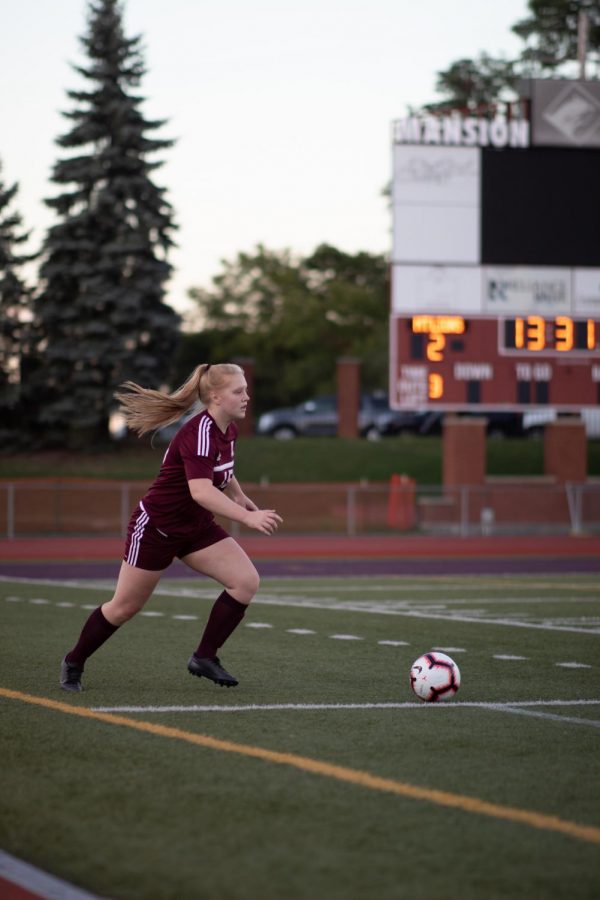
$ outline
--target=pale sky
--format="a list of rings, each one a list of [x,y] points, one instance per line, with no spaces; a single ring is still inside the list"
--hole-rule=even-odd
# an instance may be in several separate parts
[[[156,182],[167,188],[179,228],[170,260],[176,271],[168,286],[168,301],[180,311],[190,307],[185,295],[191,286],[209,287],[223,259],[233,260],[239,251],[252,251],[259,242],[274,250],[288,248],[302,255],[325,241],[347,252],[389,253],[391,238],[389,212],[381,191],[391,178],[390,125],[410,107],[435,100],[436,73],[457,59],[486,53],[515,57],[523,46],[509,27],[527,15],[527,0],[212,0],[124,0],[125,35],[142,35],[147,71],[140,91],[147,99],[142,108],[145,117],[169,120],[156,137],[176,138],[176,146],[160,155],[166,165],[155,173]],[[50,181],[52,166],[64,153],[54,141],[70,127],[60,113],[74,108],[65,91],[83,88],[84,81],[70,65],[85,63],[78,38],[86,31],[88,2],[81,0],[4,0],[3,26],[0,32],[0,159],[4,184],[20,183],[15,209],[20,210],[36,250],[54,217],[42,200],[59,192]]]

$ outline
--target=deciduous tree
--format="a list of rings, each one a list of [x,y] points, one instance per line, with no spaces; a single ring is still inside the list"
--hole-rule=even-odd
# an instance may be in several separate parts
[[[425,110],[444,113],[454,110],[469,111],[493,115],[503,102],[516,99],[516,88],[520,78],[551,75],[572,77],[580,73],[577,67],[580,14],[587,15],[587,77],[598,77],[600,73],[600,6],[597,0],[528,0],[529,15],[512,26],[512,31],[524,41],[524,47],[516,59],[495,58],[484,52],[474,59],[468,58],[459,59],[438,73],[436,88],[442,99],[425,106]]]
[[[443,97],[440,101],[428,104],[424,108],[429,111],[442,113],[458,110],[475,114],[494,112],[503,100],[509,101],[516,98],[515,89],[519,76],[514,63],[508,60],[494,58],[483,52],[475,59],[464,58],[453,62],[448,69],[439,72],[436,84],[436,91]]]
[[[211,289],[192,289],[190,296],[198,304],[201,329],[197,334],[184,336],[178,371],[182,379],[194,362],[250,357],[256,360],[255,405],[257,410],[296,402],[314,394],[335,389],[336,359],[340,356],[353,356],[362,360],[362,379],[364,388],[383,388],[387,383],[387,326],[389,306],[388,265],[384,257],[367,253],[348,254],[323,244],[307,257],[295,257],[288,251],[271,251],[260,245],[253,254],[242,253],[232,262],[225,262],[223,272],[214,278]]]
[[[578,39],[581,13],[587,17],[587,46],[588,62],[595,70],[596,77],[600,76],[600,5],[597,0],[528,0],[529,15],[514,25],[512,29],[526,44],[521,56],[521,62],[533,74],[559,73],[566,64],[571,64],[578,59]]]

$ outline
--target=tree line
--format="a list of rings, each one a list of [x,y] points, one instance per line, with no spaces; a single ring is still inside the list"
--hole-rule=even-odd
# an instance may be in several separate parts
[[[7,211],[17,188],[0,186],[0,248],[3,278],[0,288],[2,327],[0,398],[1,409],[0,446],[93,446],[106,440],[115,387],[127,378],[157,387],[171,374],[169,364],[179,340],[180,318],[165,301],[165,284],[171,272],[168,256],[175,229],[174,215],[164,189],[155,182],[155,173],[163,163],[156,157],[174,142],[155,136],[165,122],[146,119],[141,110],[143,99],[138,91],[145,72],[139,37],[129,38],[124,33],[120,0],[93,0],[89,3],[87,29],[81,40],[88,64],[75,68],[84,86],[67,92],[72,107],[65,113],[69,128],[56,142],[68,154],[56,162],[50,179],[58,193],[44,202],[54,211],[56,222],[48,230],[38,255],[38,285],[34,290],[24,285],[21,274],[24,258],[16,252],[26,236],[20,216]]]
[[[193,287],[188,294],[197,307],[198,330],[183,333],[180,318],[165,300],[176,221],[165,191],[155,179],[162,155],[174,142],[157,136],[166,122],[144,118],[139,90],[145,73],[140,37],[128,38],[124,33],[122,0],[89,0],[87,29],[81,40],[88,64],[74,68],[84,87],[66,92],[72,106],[64,114],[69,126],[56,142],[67,155],[56,162],[50,179],[57,192],[45,201],[56,215],[37,254],[24,251],[29,235],[16,208],[18,185],[5,183],[0,169],[0,445],[2,449],[97,446],[106,442],[115,388],[128,378],[151,387],[179,384],[198,361],[252,358],[256,361],[256,393],[262,408],[290,403],[333,387],[336,356],[353,356],[361,359],[364,387],[374,389],[386,385],[389,276],[386,254],[346,253],[324,244],[306,256],[260,246],[225,263],[208,289]],[[500,99],[514,99],[518,78],[557,74],[578,75],[573,68],[581,42],[582,14],[586,30],[588,77],[598,77],[600,66],[600,8],[596,0],[529,0],[527,17],[512,27],[525,46],[517,60],[497,59],[483,52],[477,59],[459,59],[438,74],[436,89],[441,99],[424,107],[434,113],[460,109],[493,115]],[[23,273],[36,264],[36,286],[31,286]]]

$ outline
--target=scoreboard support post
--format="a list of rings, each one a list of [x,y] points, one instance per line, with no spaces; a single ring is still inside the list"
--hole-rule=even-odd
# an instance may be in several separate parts
[[[560,419],[546,426],[544,436],[544,471],[546,475],[553,476],[559,483],[574,482],[584,482],[587,477],[587,441],[584,423],[575,419]]]
[[[357,358],[341,357],[337,359],[337,393],[338,415],[338,436],[344,438],[357,438],[359,433],[358,422],[360,399],[360,362]]]
[[[579,488],[587,482],[587,440],[584,424],[576,419],[560,419],[547,425],[544,434],[544,475],[535,477],[504,476],[488,478],[486,470],[486,419],[446,415],[443,426],[443,496],[425,499],[419,509],[418,520],[426,528],[452,527],[463,536],[473,533],[490,536],[510,522],[512,527],[520,528],[530,521],[541,521],[550,529],[569,523],[571,534],[582,534],[582,500]]]
[[[444,418],[443,431],[443,481],[444,487],[456,487],[466,485],[483,485],[486,477],[486,419],[474,418],[467,419],[448,415]]]

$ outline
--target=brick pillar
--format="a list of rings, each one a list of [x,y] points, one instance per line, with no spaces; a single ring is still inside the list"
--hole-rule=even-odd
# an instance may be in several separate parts
[[[251,437],[254,433],[254,416],[253,412],[255,399],[254,394],[254,374],[255,362],[253,358],[235,358],[232,361],[243,368],[248,387],[248,392],[250,397],[250,401],[246,411],[246,415],[244,419],[237,422],[239,435],[245,437]]]
[[[486,469],[486,420],[482,418],[463,418],[445,415],[443,426],[443,483],[445,487],[465,485],[478,485],[485,483]]]
[[[544,474],[553,476],[560,482],[584,482],[587,478],[587,440],[584,422],[576,419],[559,419],[546,425],[544,431]]]
[[[360,363],[359,359],[342,357],[337,359],[337,397],[338,419],[338,437],[353,438],[359,436],[358,419],[360,400]]]

